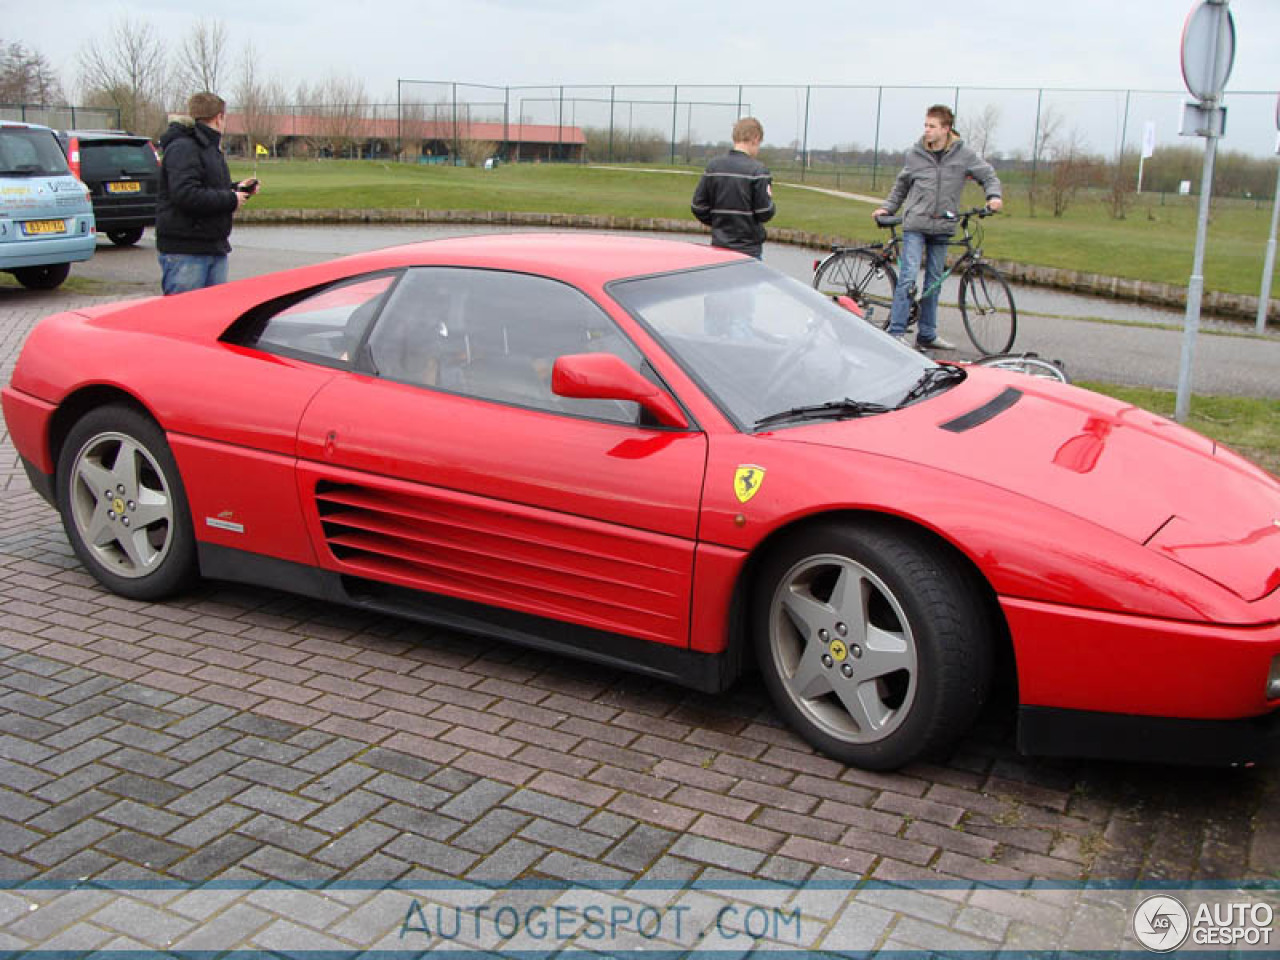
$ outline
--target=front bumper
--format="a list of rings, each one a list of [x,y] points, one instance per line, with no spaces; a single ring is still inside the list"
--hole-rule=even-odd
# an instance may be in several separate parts
[[[1228,720],[1189,719],[1118,714],[1023,705],[1019,710],[1017,744],[1020,753],[1041,756],[1062,756],[1151,761],[1159,763],[1214,766],[1248,766],[1273,760],[1280,754],[1280,710],[1260,716]]]

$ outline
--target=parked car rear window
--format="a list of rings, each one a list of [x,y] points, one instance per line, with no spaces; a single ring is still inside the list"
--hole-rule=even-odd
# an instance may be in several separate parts
[[[156,172],[157,164],[154,153],[149,143],[136,141],[82,141],[80,145],[82,179],[89,180],[107,179],[124,175],[143,175]]]
[[[70,173],[67,161],[52,132],[48,130],[0,127],[0,175],[18,176],[63,175]]]

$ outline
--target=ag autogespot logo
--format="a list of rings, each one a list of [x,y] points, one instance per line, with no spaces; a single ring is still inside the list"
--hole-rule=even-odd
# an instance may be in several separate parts
[[[1142,946],[1153,952],[1164,953],[1175,950],[1186,941],[1190,928],[1190,916],[1184,905],[1176,898],[1165,895],[1157,895],[1146,898],[1136,909],[1133,920],[1133,932]]]

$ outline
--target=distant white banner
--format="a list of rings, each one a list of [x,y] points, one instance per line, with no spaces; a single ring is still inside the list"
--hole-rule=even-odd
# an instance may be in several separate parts
[[[1154,121],[1147,121],[1144,128],[1142,151],[1142,159],[1150,158],[1153,154],[1155,148],[1156,130]]]

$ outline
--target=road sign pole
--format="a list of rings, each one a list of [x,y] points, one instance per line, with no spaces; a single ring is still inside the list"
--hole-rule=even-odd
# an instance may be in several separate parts
[[[1217,137],[1210,136],[1206,140],[1204,161],[1201,181],[1198,223],[1192,271],[1188,286],[1186,313],[1174,418],[1180,423],[1186,422],[1189,412],[1189,401],[1195,346],[1199,328],[1204,281],[1203,266],[1211,197],[1211,188],[1216,151]]]
[[[1262,281],[1259,297],[1259,305],[1256,322],[1256,332],[1260,334],[1265,333],[1269,305],[1277,241],[1277,226],[1280,219],[1280,165],[1278,165],[1274,199]]]
[[[1204,283],[1203,268],[1217,140],[1224,133],[1226,112],[1221,103],[1222,94],[1231,71],[1235,48],[1235,31],[1228,0],[1199,0],[1187,19],[1182,36],[1182,71],[1185,84],[1199,102],[1185,104],[1182,135],[1205,137],[1205,155],[1200,187],[1199,215],[1192,272],[1188,285],[1186,314],[1175,405],[1175,419],[1184,423],[1188,416],[1195,345],[1199,327]]]
[[[1256,332],[1260,334],[1264,333],[1268,314],[1271,287],[1276,248],[1277,224],[1280,217],[1280,167],[1278,167],[1276,187],[1273,193],[1273,208],[1264,264],[1263,277],[1260,291],[1256,327]],[[1280,96],[1277,96],[1276,121],[1277,130],[1280,131]],[[1276,153],[1280,157],[1280,133],[1277,134]]]

